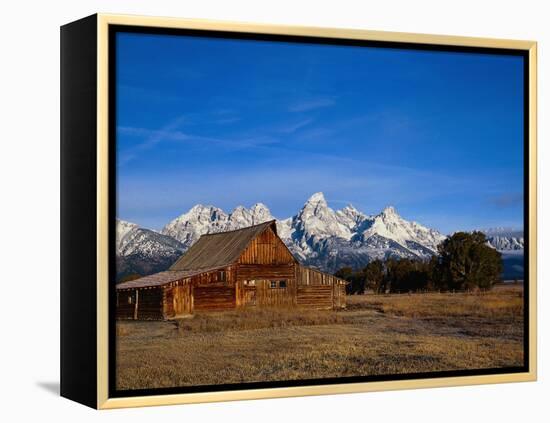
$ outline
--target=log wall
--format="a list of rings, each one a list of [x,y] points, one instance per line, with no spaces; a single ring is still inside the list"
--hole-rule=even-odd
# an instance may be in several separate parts
[[[295,280],[293,279],[254,280],[254,286],[246,285],[242,281],[238,282],[236,286],[237,306],[252,307],[291,307],[296,305],[296,287]],[[285,287],[281,286],[281,281],[284,281]],[[275,281],[275,288],[270,284]]]
[[[238,266],[236,273],[236,281],[271,279],[295,279],[295,264],[270,265],[242,264]]]
[[[161,320],[164,318],[162,310],[163,296],[163,290],[159,287],[153,287],[155,288],[138,289],[138,296],[137,319],[148,320]]]
[[[333,309],[333,288],[329,285],[301,285],[297,287],[297,306],[302,308],[315,309]]]
[[[135,290],[125,290],[123,291],[117,291],[116,310],[116,315],[117,319],[134,319],[135,303]]]
[[[309,286],[328,286],[332,287],[331,297],[333,302],[332,306],[335,308],[346,308],[346,302],[345,281],[342,280],[332,275],[327,274],[314,269],[298,265],[296,267],[296,279],[298,287]]]
[[[163,310],[163,290],[159,287],[146,288],[127,290],[117,292],[117,298],[116,317],[119,319],[158,320],[164,319]]]
[[[235,286],[219,285],[210,285],[208,286],[196,286],[192,287],[193,297],[193,312],[216,311],[222,311],[236,308]]]

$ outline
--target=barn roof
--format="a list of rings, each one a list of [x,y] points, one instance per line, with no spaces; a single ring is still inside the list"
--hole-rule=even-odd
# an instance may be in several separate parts
[[[179,280],[183,278],[189,277],[202,272],[196,271],[170,271],[168,270],[139,278],[134,280],[129,281],[120,283],[116,285],[116,289],[130,289],[148,287],[155,286],[159,286],[167,283],[172,282]]]
[[[252,226],[236,230],[224,232],[202,235],[198,241],[170,267],[170,271],[181,271],[202,270],[223,267],[235,263],[241,254],[247,247],[252,240],[270,227],[277,234],[275,219],[267,222]]]

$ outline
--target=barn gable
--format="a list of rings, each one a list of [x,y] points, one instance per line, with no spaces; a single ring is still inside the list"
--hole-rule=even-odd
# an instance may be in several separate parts
[[[244,264],[272,265],[291,264],[296,264],[296,260],[287,247],[277,234],[275,225],[269,225],[264,231],[260,233],[251,240],[248,245],[241,253],[238,258],[238,264]]]
[[[266,245],[260,249],[262,252],[262,258],[264,255],[271,257],[276,250],[282,254],[282,248],[286,251],[286,258],[294,261],[294,259],[282,241],[278,238],[275,221],[273,220],[261,224],[233,231],[202,235],[198,241],[170,267],[169,271],[185,271],[218,268],[230,265],[240,261],[243,255],[252,256],[250,245],[259,241],[262,246],[268,241],[275,241],[271,238],[276,238],[283,247],[271,247]]]

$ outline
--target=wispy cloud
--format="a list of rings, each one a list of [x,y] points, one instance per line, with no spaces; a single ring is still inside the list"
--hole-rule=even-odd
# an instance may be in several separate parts
[[[507,193],[494,197],[490,199],[490,203],[498,207],[503,208],[511,207],[523,204],[524,197],[522,193]]]
[[[218,137],[204,136],[186,132],[177,129],[181,121],[178,119],[160,129],[152,129],[136,127],[127,127],[123,126],[116,128],[119,134],[135,137],[144,139],[143,141],[134,144],[126,150],[122,149],[119,155],[118,161],[118,165],[122,166],[136,159],[144,152],[151,149],[161,142],[168,141],[183,142],[200,149],[206,149],[210,148],[214,145],[219,148],[229,151],[233,151],[269,147],[280,142],[277,138],[269,135]]]
[[[291,112],[303,112],[321,108],[333,106],[335,103],[334,99],[328,97],[315,98],[303,100],[290,105],[288,109]]]
[[[290,122],[284,125],[282,125],[278,128],[278,132],[286,134],[290,134],[294,133],[300,129],[310,124],[315,120],[313,119],[306,119],[302,120],[293,122]]]
[[[170,121],[159,130],[150,130],[145,128],[125,127],[118,127],[116,131],[130,135],[142,137],[145,139],[141,142],[136,144],[130,149],[124,152],[119,159],[119,165],[123,165],[137,158],[141,152],[151,149],[164,140],[169,139],[187,139],[187,136],[176,129],[185,122],[187,118],[186,116],[180,116]]]

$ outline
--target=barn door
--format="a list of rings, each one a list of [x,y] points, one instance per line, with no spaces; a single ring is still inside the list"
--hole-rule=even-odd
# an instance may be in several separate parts
[[[175,315],[187,314],[191,313],[190,290],[190,285],[184,285],[182,286],[177,286],[174,288],[173,303]]]

